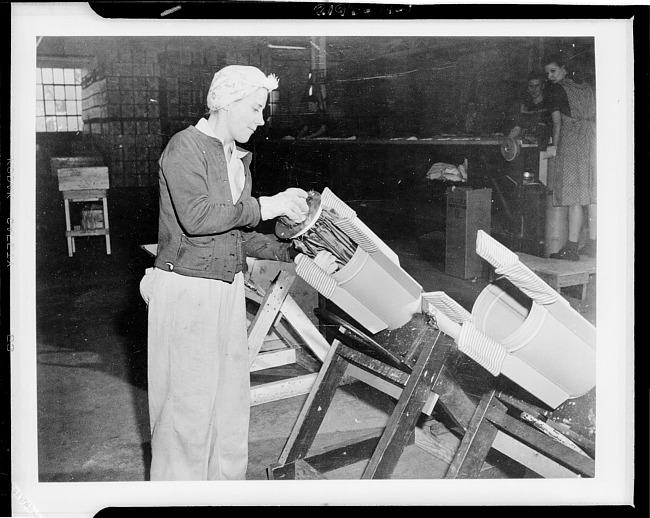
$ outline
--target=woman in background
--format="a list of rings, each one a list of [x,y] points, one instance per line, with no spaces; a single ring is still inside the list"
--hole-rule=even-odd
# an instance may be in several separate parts
[[[596,257],[596,125],[595,121],[596,113],[594,92],[589,84],[576,82],[568,76],[565,64],[561,58],[553,57],[545,60],[545,70],[551,84],[546,94],[553,121],[553,145],[548,148],[549,156],[554,157],[549,163],[552,182],[549,186],[553,193],[553,205],[558,206],[568,206],[569,220],[568,241],[557,253],[551,254],[550,258],[577,261],[580,255]],[[579,239],[583,223],[584,207],[587,207],[589,234],[589,238],[584,247],[579,250]]]
[[[527,96],[525,100],[520,103],[519,110],[515,118],[515,125],[509,134],[509,138],[516,139],[520,137],[531,137],[535,139],[541,149],[544,149],[549,143],[552,124],[551,118],[544,93],[544,77],[541,71],[530,73],[527,79]]]

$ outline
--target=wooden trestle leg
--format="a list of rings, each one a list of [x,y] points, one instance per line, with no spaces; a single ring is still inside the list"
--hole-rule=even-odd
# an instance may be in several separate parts
[[[415,425],[426,402],[443,363],[445,351],[435,348],[437,341],[437,336],[435,340],[428,340],[421,344],[421,351],[417,362],[406,384],[375,450],[363,474],[361,479],[389,478],[393,471],[410,437],[414,432]]]
[[[323,465],[333,470],[331,462],[326,461],[325,457],[344,459],[345,464],[370,457],[361,479],[390,478],[406,445],[413,441],[415,425],[441,371],[447,351],[445,347],[435,348],[441,333],[432,326],[422,330],[412,345],[410,356],[414,357],[415,365],[406,372],[352,348],[338,340],[334,340],[313,387],[282,452],[277,463],[266,469],[269,479],[322,478],[316,466]],[[366,436],[357,442],[334,446],[325,453],[306,458],[347,368],[351,363],[376,376],[391,380],[404,387],[384,429]]]
[[[300,413],[297,421],[276,464],[269,467],[267,472],[270,479],[295,479],[295,462],[306,456],[317,434],[348,364],[346,360],[337,354],[337,350],[341,345],[335,341],[331,347],[305,403]]]

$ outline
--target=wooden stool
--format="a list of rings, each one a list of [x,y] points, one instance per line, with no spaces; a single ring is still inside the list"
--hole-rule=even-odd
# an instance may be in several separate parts
[[[66,223],[66,233],[69,258],[75,253],[75,237],[88,236],[105,236],[107,254],[111,255],[110,235],[108,214],[107,193],[109,186],[108,167],[80,167],[78,168],[64,168],[57,171],[59,183],[59,189],[63,194]],[[70,202],[89,202],[93,201],[102,201],[103,228],[90,228],[78,230],[72,230],[70,212]]]

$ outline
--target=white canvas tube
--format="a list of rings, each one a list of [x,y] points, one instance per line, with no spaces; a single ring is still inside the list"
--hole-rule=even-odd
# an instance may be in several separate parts
[[[323,296],[328,299],[332,296],[337,286],[336,281],[310,258],[304,254],[299,254],[296,258],[296,274],[304,280]]]
[[[461,332],[457,342],[459,350],[474,360],[495,376],[499,375],[504,361],[507,355],[507,351],[501,344],[487,336],[478,329],[470,322],[465,322],[461,327]]]
[[[343,230],[345,234],[367,252],[371,254],[379,250],[379,245],[364,232],[360,230],[357,224],[358,218],[351,220],[346,218],[342,218],[335,221],[334,224],[342,230]]]
[[[435,320],[435,324],[443,333],[452,338],[457,342],[461,333],[461,325],[452,319],[442,310],[429,303],[425,303],[424,313],[430,316]]]
[[[396,253],[391,249],[368,227],[358,218],[355,211],[333,193],[330,189],[326,187],[321,194],[321,205],[332,209],[340,216],[342,221],[336,221],[337,226],[367,252],[372,253],[380,251],[396,264],[399,265],[399,259]]]
[[[356,217],[356,212],[333,193],[330,189],[326,187],[321,194],[321,205],[331,208],[342,218],[352,219]]]
[[[353,294],[344,288],[340,287],[336,279],[327,273],[310,258],[304,254],[300,254],[296,259],[296,274],[304,280],[323,296],[341,308],[351,317],[362,325],[371,333],[377,333],[387,328],[388,324],[379,316],[372,311],[361,301]]]
[[[477,233],[476,250],[477,254],[494,266],[497,274],[505,277],[529,297],[539,304],[547,305],[557,302],[560,298],[559,293],[553,289],[520,261],[518,256],[481,229]]]
[[[560,299],[560,294],[522,263],[518,262],[502,268],[495,269],[495,274],[504,276],[524,293],[537,303],[543,305],[548,305],[553,304]]]
[[[471,313],[464,308],[457,302],[444,292],[439,291],[437,292],[427,292],[422,295],[424,302],[440,311],[453,321],[457,323],[462,323],[471,320]]]

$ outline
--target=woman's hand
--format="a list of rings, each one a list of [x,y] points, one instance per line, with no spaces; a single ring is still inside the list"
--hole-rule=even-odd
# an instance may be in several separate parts
[[[517,126],[515,126],[509,133],[507,138],[516,139],[518,138],[521,133],[521,127]]]
[[[302,189],[298,188],[290,188],[273,196],[263,196],[259,198],[262,219],[267,220],[281,216],[285,216],[295,223],[300,223],[304,221],[308,213],[309,208],[306,201],[308,193]]]
[[[555,146],[548,146],[546,152],[549,158],[558,156],[557,155],[557,147]]]

